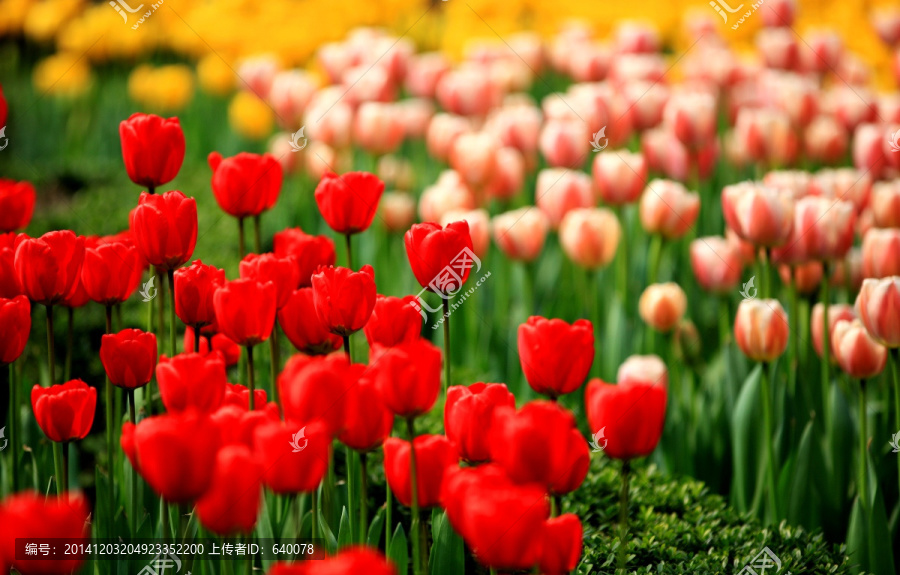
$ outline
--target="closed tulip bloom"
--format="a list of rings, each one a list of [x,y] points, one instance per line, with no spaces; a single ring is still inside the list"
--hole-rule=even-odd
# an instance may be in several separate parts
[[[789,27],[793,24],[796,14],[797,8],[795,0],[774,0],[769,9],[763,12],[763,22],[766,27]]]
[[[195,350],[195,340],[193,327],[187,326],[183,342],[184,353],[198,353],[205,356],[211,351],[221,353],[227,367],[235,365],[240,361],[241,349],[238,344],[223,334],[219,333],[213,333],[201,336],[199,350]]]
[[[212,479],[208,488],[196,503],[196,511],[199,519],[203,526],[218,535],[231,535],[239,533],[249,534],[256,524],[259,513],[262,489],[262,467],[248,448],[242,445],[229,445],[219,450],[217,454]]]
[[[792,247],[810,258],[820,260],[842,259],[852,246],[854,237],[855,211],[852,203],[843,201],[835,201],[822,197],[809,196],[799,200],[796,205],[794,219],[793,241],[789,239],[788,244],[797,244]]]
[[[47,495],[28,490],[10,495],[0,503],[0,523],[5,527],[0,537],[0,564],[5,558],[4,573],[8,572],[10,566],[23,575],[76,572],[84,562],[84,553],[65,554],[62,558],[54,557],[29,556],[27,560],[16,560],[16,539],[21,538],[29,540],[52,538],[78,540],[86,546],[90,543],[91,508],[84,496],[78,493],[67,493],[61,496]]]
[[[750,159],[768,165],[787,165],[792,163],[796,157],[799,145],[795,129],[786,113],[772,108],[762,108],[756,109],[742,108],[738,113],[735,129],[734,136],[741,147]]]
[[[196,245],[198,223],[196,201],[192,198],[187,198],[181,191],[171,191],[161,195],[142,193],[137,208],[131,212],[130,228],[137,246],[141,254],[148,263],[163,270],[175,269],[189,260]]]
[[[675,93],[669,98],[664,110],[663,121],[670,131],[686,146],[691,149],[702,148],[715,137],[717,119],[715,98],[711,95],[703,93]]]
[[[255,279],[260,282],[272,282],[276,289],[276,309],[280,309],[284,306],[299,282],[299,271],[294,260],[288,257],[280,257],[270,253],[262,254],[255,254],[251,253],[244,257],[239,266],[240,278],[245,279]]]
[[[590,453],[586,441],[577,429],[574,416],[554,402],[541,400],[530,402],[517,412],[511,407],[497,407],[492,421],[489,443],[492,460],[502,466],[513,481],[520,484],[539,483],[552,494],[559,495],[573,491],[578,488],[586,476],[590,461]]]
[[[699,285],[705,290],[720,294],[728,292],[735,288],[740,281],[743,268],[743,264],[737,245],[718,235],[693,240],[690,245],[690,254],[692,270]]]
[[[426,146],[429,153],[434,158],[444,162],[448,160],[455,141],[462,135],[473,129],[470,120],[464,117],[443,113],[438,113],[431,119],[426,134]]]
[[[0,233],[0,297],[5,298],[12,298],[22,293],[15,268],[16,235],[14,232],[4,233]]]
[[[277,380],[279,395],[286,420],[301,423],[307,423],[317,419],[321,420],[329,434],[334,435],[341,431],[344,426],[345,420],[343,409],[345,396],[351,386],[356,385],[366,367],[359,364],[350,364],[346,354],[310,357],[298,353],[289,360]]]
[[[853,166],[858,169],[869,172],[875,180],[882,176],[885,169],[890,163],[884,148],[886,140],[883,127],[875,124],[866,123],[858,125],[853,132],[852,145]]]
[[[572,392],[579,388],[587,376],[594,359],[594,342],[593,327],[590,321],[581,318],[570,324],[560,319],[548,319],[538,316],[531,316],[526,323],[519,326],[518,333],[518,351],[522,368],[529,385],[537,392],[553,398]]]
[[[463,181],[477,191],[481,190],[491,182],[496,168],[498,154],[502,146],[500,140],[492,134],[485,131],[481,132],[468,132],[458,135],[450,145],[449,164],[461,177]]]
[[[818,356],[822,358],[824,337],[823,334],[823,321],[824,315],[823,304],[820,302],[815,304],[812,310],[810,324],[810,332],[812,339],[813,346]],[[842,320],[851,321],[856,319],[856,314],[852,306],[845,304],[831,304],[828,311],[829,321],[829,334],[832,334],[834,327],[837,322]],[[833,354],[830,358],[832,363],[836,362],[836,358]]]
[[[280,494],[308,493],[316,489],[325,477],[331,457],[331,437],[322,421],[313,421],[308,423],[292,423],[272,422],[257,427],[254,438],[254,453],[258,455],[264,471],[263,480],[266,486],[274,492]],[[303,439],[297,439],[297,444],[304,449],[297,451],[293,448],[294,436],[302,430]]]
[[[835,164],[845,157],[849,143],[849,137],[842,125],[830,116],[821,115],[812,120],[804,130],[804,143],[807,156],[811,159],[827,164]]]
[[[333,241],[325,236],[314,236],[306,234],[299,228],[288,228],[274,234],[273,241],[273,251],[277,257],[293,257],[299,271],[299,283],[297,287],[311,287],[311,276],[321,266],[334,266],[336,259],[336,255]]]
[[[207,491],[212,483],[216,460],[221,442],[221,434],[219,429],[208,416],[190,412],[160,415],[145,419],[135,426],[130,422],[126,422],[122,431],[121,442],[123,449],[134,467],[156,493],[169,503],[186,503],[199,498]]]
[[[346,395],[340,400],[344,402],[343,409],[344,425],[337,437],[342,443],[355,450],[362,452],[368,452],[380,446],[390,435],[393,428],[394,418],[393,414],[386,406],[376,385],[366,376],[361,375],[358,382],[348,387]]]
[[[664,427],[667,398],[667,385],[665,380],[654,380],[626,382],[620,381],[618,385],[608,384],[599,379],[593,379],[587,386],[585,396],[585,408],[592,435],[602,431],[607,442],[603,452],[616,459],[628,460],[648,455],[654,451],[658,443]],[[628,413],[627,417],[623,417],[622,413]]]
[[[446,470],[457,465],[458,455],[449,439],[442,435],[420,435],[413,440],[416,457],[416,472],[417,498],[419,508],[434,507],[440,503],[441,486]],[[408,507],[412,504],[410,469],[410,442],[397,438],[388,438],[384,443],[384,463],[386,480],[399,502]]]
[[[541,571],[544,575],[565,575],[575,570],[581,556],[583,544],[583,532],[581,522],[577,514],[567,513],[554,518],[548,519],[544,526],[544,538],[541,556],[539,563]]]
[[[192,409],[202,413],[211,413],[219,407],[224,396],[227,379],[224,358],[216,353],[203,356],[197,353],[184,353],[171,358],[162,355],[156,368],[156,375],[162,401],[168,412],[173,413],[183,412]]]
[[[125,329],[115,334],[108,334],[101,336],[100,357],[106,373],[112,384],[125,389],[134,389],[146,385],[152,378],[157,363],[158,349],[157,340],[155,334],[151,332],[144,332],[138,329]]]
[[[895,348],[900,347],[900,275],[881,279],[865,279],[858,295],[855,306],[859,313],[859,317],[872,337],[889,348]]]
[[[394,564],[385,558],[380,551],[364,546],[351,546],[344,547],[333,557],[320,558],[314,554],[318,560],[314,562],[288,563],[274,563],[267,575],[348,575],[362,573],[369,575],[397,575],[398,571]]]
[[[614,42],[615,50],[619,53],[653,53],[659,51],[660,41],[659,34],[655,29],[643,22],[626,20],[621,22],[616,26]]]
[[[782,264],[778,267],[778,271],[783,283],[786,285],[793,283],[794,287],[800,295],[814,295],[818,290],[824,275],[824,267],[822,263],[818,261],[810,261],[792,266]]]
[[[542,211],[533,207],[526,206],[512,211],[506,212],[494,217],[492,221],[492,234],[497,245],[506,256],[514,260],[529,262],[537,258],[543,249],[547,234],[550,227],[549,221]]]
[[[318,316],[314,302],[313,288],[302,288],[293,292],[284,306],[277,311],[278,322],[290,342],[300,351],[309,355],[322,355],[330,353],[340,348],[342,344],[341,337],[330,332],[328,326]]]
[[[497,153],[494,172],[485,188],[488,199],[509,200],[516,196],[522,189],[525,177],[527,160],[523,153],[512,147],[506,146],[500,148]]]
[[[888,182],[878,182],[873,185],[871,197],[871,208],[874,218],[874,222],[877,227],[892,228],[896,228],[900,227],[900,180],[895,180]]]
[[[379,345],[386,347],[391,347],[401,343],[415,341],[421,337],[422,319],[419,309],[417,296],[409,295],[401,298],[381,295],[379,294],[376,299],[371,316],[363,329],[370,346]]]
[[[9,299],[0,297],[0,325],[5,326],[0,332],[0,365],[12,364],[23,352],[31,330],[31,307],[29,301],[25,296],[20,295]]]
[[[685,312],[687,305],[686,295],[679,285],[673,282],[658,284],[653,284],[647,287],[642,294],[639,301],[639,313],[643,321],[657,331],[667,333],[673,330],[681,320]]]
[[[55,385],[45,388],[36,384],[31,390],[31,401],[36,421],[46,436],[53,441],[60,442],[82,439],[87,436],[93,423],[96,406],[97,390],[80,380],[75,379],[63,384]]]
[[[186,325],[197,328],[213,324],[216,320],[214,304],[214,295],[216,290],[225,284],[225,271],[210,265],[204,265],[201,260],[196,260],[189,266],[175,270],[174,275],[175,297],[175,313]]]
[[[591,134],[586,124],[581,120],[551,120],[545,123],[542,128],[539,140],[539,146],[541,153],[549,165],[554,167],[576,169],[583,165],[589,153],[591,138]]]
[[[632,355],[627,358],[619,367],[617,371],[617,380],[620,385],[632,383],[659,384],[668,385],[668,372],[665,364],[657,355]]]
[[[615,255],[622,231],[618,219],[610,210],[603,208],[580,208],[571,210],[563,219],[559,229],[559,241],[567,256],[580,266],[589,269],[595,269],[606,266],[611,262]]]
[[[23,235],[17,238],[14,263],[18,283],[22,291],[32,302],[45,305],[53,305],[59,303],[72,289],[80,275],[84,254],[85,239],[67,230],[49,232],[38,238],[29,238]]]
[[[370,361],[374,367],[371,377],[381,394],[386,406],[396,415],[403,418],[415,417],[425,413],[433,407],[441,387],[442,354],[441,350],[423,338],[391,347],[373,346],[370,356]]]
[[[416,214],[416,199],[410,193],[397,191],[390,191],[385,193],[382,199],[380,209],[380,217],[387,231],[393,233],[406,231],[412,225],[415,220]]]
[[[410,59],[405,81],[406,90],[414,96],[422,98],[434,98],[437,84],[442,76],[450,70],[450,63],[445,55],[440,52],[425,52],[413,55]]]
[[[767,28],[762,30],[757,34],[755,44],[757,49],[761,55],[766,67],[783,70],[797,70],[800,65],[800,47],[794,31],[786,27],[779,28]]]
[[[535,194],[537,207],[545,213],[551,226],[554,230],[558,228],[564,216],[572,209],[592,207],[594,203],[590,177],[582,173],[560,168],[553,168],[540,171],[537,176]]]
[[[882,372],[886,364],[888,352],[886,347],[872,338],[860,320],[854,318],[852,321],[841,320],[836,323],[832,332],[831,347],[833,353],[842,370],[852,377],[859,379],[868,379],[876,376]]]
[[[270,154],[261,155],[243,152],[229,158],[224,158],[217,152],[212,152],[208,157],[208,162],[213,173],[211,183],[214,196],[220,208],[233,217],[242,218],[256,216],[274,206],[280,193],[283,177],[283,169],[275,157]]]
[[[364,150],[373,154],[380,155],[394,152],[403,141],[404,133],[404,125],[400,111],[394,103],[371,102],[364,102],[356,111],[353,130],[355,142]]]
[[[648,167],[644,156],[640,153],[633,153],[617,151],[603,151],[595,155],[592,166],[593,182],[601,199],[606,203],[617,206],[629,204],[638,200],[646,184]]]
[[[771,362],[783,354],[787,345],[789,330],[788,318],[779,301],[773,299],[767,300],[755,299],[742,301],[738,308],[734,326],[735,341],[743,353],[752,360],[762,362]]]
[[[726,223],[740,238],[760,246],[771,247],[782,245],[788,240],[794,224],[794,204],[790,198],[774,189],[751,182],[744,182],[724,187],[721,198],[723,212]]]
[[[137,248],[130,244],[115,242],[86,248],[81,273],[81,280],[85,291],[90,299],[105,306],[112,306],[127,300],[139,285],[143,270]]]
[[[363,328],[369,319],[375,304],[376,290],[374,279],[374,271],[370,265],[364,265],[358,273],[343,267],[330,267],[322,269],[312,277],[314,303],[319,319],[331,332],[345,337]]]
[[[502,107],[492,111],[485,125],[485,129],[498,137],[504,146],[515,148],[524,155],[528,156],[534,154],[537,149],[542,117],[540,109],[530,102],[512,104],[506,104]]]
[[[458,173],[452,170],[448,170],[441,173],[437,181],[424,189],[419,199],[418,211],[420,219],[426,222],[439,222],[443,220],[446,214],[456,211],[467,211],[475,209],[476,203],[474,192],[462,179]]]
[[[900,275],[900,229],[893,228],[889,229],[873,228],[867,231],[863,239],[862,252],[864,277],[871,278],[882,278]]]
[[[32,184],[26,181],[17,182],[13,180],[0,178],[0,234],[26,228],[31,220],[37,195]]]
[[[438,293],[453,293],[461,288],[468,278],[471,269],[472,259],[465,251],[472,252],[473,246],[467,222],[463,220],[451,223],[443,227],[433,222],[427,222],[413,225],[404,237],[406,252],[414,275],[422,287]],[[459,279],[444,281],[445,268],[452,268]]]
[[[316,188],[315,197],[319,210],[328,225],[335,231],[342,234],[357,234],[369,228],[377,210],[379,201],[384,190],[384,184],[376,175],[366,172],[349,172],[339,176],[333,173],[326,174],[320,181]]]
[[[242,346],[254,346],[268,339],[274,326],[276,311],[276,288],[272,282],[262,283],[253,279],[241,279],[227,282],[214,293],[214,307],[219,331]]]
[[[253,413],[249,411],[250,397],[249,387],[239,384],[226,384],[225,393],[222,403],[219,408],[214,414],[217,413],[227,406],[234,406],[239,408],[245,413]],[[266,417],[270,417],[274,420],[280,419],[280,413],[276,404],[272,403],[267,403],[267,395],[265,390],[261,389],[255,389],[253,395],[253,406],[254,410],[265,410]],[[247,445],[252,447],[252,441]],[[274,417],[272,412],[274,408]]]
[[[829,30],[814,30],[805,35],[804,42],[806,49],[802,50],[801,55],[804,70],[822,73],[835,69],[844,49],[842,39],[836,34]]]
[[[835,200],[843,200],[851,203],[857,213],[864,209],[869,203],[873,183],[870,175],[853,168],[839,168],[837,169],[823,169],[816,173],[811,179],[809,187],[809,194]]]
[[[461,459],[471,463],[482,463],[490,460],[489,436],[483,431],[490,428],[495,409],[503,406],[515,408],[515,398],[503,383],[478,383],[468,386],[450,386],[447,391],[447,397],[444,414],[444,425],[447,436],[454,446]]]
[[[482,117],[499,104],[502,97],[501,87],[494,77],[490,74],[487,66],[470,65],[453,69],[442,75],[436,86],[436,97],[442,108],[458,115]]]
[[[692,226],[699,214],[700,204],[700,199],[698,194],[689,191],[680,183],[668,180],[661,180],[657,179],[649,183],[640,200],[640,217],[642,225],[647,233],[657,233],[668,239],[677,239],[684,235]]]
[[[182,165],[185,153],[185,139],[178,117],[165,118],[150,114],[136,113],[120,123],[119,130],[123,158],[129,178],[138,185],[153,189],[169,182],[177,175]]]

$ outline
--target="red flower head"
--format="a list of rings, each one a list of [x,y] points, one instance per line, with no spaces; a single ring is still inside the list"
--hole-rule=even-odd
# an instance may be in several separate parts
[[[36,199],[36,194],[33,186],[27,181],[18,182],[7,179],[0,179],[0,234],[26,228],[31,220]],[[0,124],[1,129],[4,124]]]
[[[266,404],[263,393],[263,401],[257,401],[254,410],[248,410],[248,390],[244,388],[245,393],[241,394],[236,392],[226,394],[226,399],[222,406],[211,416],[212,420],[220,429],[223,447],[227,445],[241,445],[252,450],[256,428],[267,423],[280,421],[280,413],[275,402]],[[255,394],[258,400],[259,394]]]
[[[23,293],[34,303],[49,305],[60,303],[67,294],[71,291],[79,276],[84,258],[84,247],[85,239],[67,230],[49,232],[38,238],[29,238],[23,234],[17,237],[14,265],[19,285]]]
[[[370,318],[363,329],[370,347],[376,344],[386,347],[390,347],[405,342],[415,341],[421,337],[422,318],[418,307],[414,307],[413,303],[418,304],[418,297],[411,295],[401,298],[378,295]]]
[[[224,396],[227,379],[224,361],[220,354],[215,353],[204,356],[194,353],[176,355],[174,358],[161,357],[156,368],[156,375],[162,401],[168,412],[177,413],[193,410],[203,413],[213,413],[221,404]]]
[[[279,257],[291,257],[296,263],[299,273],[299,283],[297,287],[311,287],[311,276],[317,271],[320,266],[333,266],[336,261],[334,242],[326,236],[314,236],[306,234],[299,228],[289,228],[273,234],[274,254]]]
[[[212,346],[212,351],[221,353],[227,367],[235,365],[240,361],[241,349],[239,345],[225,335],[220,333],[201,335],[199,353],[204,356],[210,353],[210,341]],[[183,341],[184,353],[195,353],[195,340],[193,327],[188,326],[185,331],[185,335]]]
[[[270,154],[259,155],[243,152],[229,158],[224,158],[217,152],[211,152],[208,157],[209,166],[213,170],[212,187],[215,198],[221,209],[233,217],[242,218],[258,215],[274,206],[280,193],[283,177],[283,169],[277,159]]]
[[[458,456],[449,439],[442,435],[422,435],[415,438],[413,443],[416,455],[417,473],[417,497],[419,507],[434,507],[440,503],[441,486],[446,470],[457,465]],[[386,479],[397,499],[408,508],[412,503],[410,469],[410,442],[397,438],[388,438],[384,443],[384,462]]]
[[[0,365],[5,365],[14,362],[23,352],[29,336],[31,327],[31,307],[27,297],[19,295],[9,299],[0,297],[0,324],[3,328],[0,332]]]
[[[565,575],[575,570],[581,555],[583,542],[583,532],[581,522],[578,516],[574,514],[568,513],[546,521],[544,527],[544,536],[543,547],[539,563],[541,572],[545,575]]]
[[[299,423],[306,423],[318,418],[324,423],[328,434],[335,435],[343,429],[345,419],[343,410],[347,391],[351,386],[355,385],[365,369],[361,364],[350,364],[346,354],[311,357],[297,354],[288,361],[277,381],[279,396],[286,419]]]
[[[136,184],[153,189],[169,182],[176,176],[183,162],[185,151],[185,141],[178,117],[165,119],[155,115],[135,113],[127,120],[120,123],[119,129],[124,163],[130,179]]]
[[[267,340],[274,326],[276,309],[276,288],[272,282],[261,283],[251,279],[240,279],[227,282],[214,294],[214,306],[219,331],[242,346],[253,346]]]
[[[32,388],[31,401],[36,421],[49,439],[60,442],[82,439],[88,434],[94,419],[96,404],[96,388],[89,387],[85,382],[75,379],[64,384],[54,385],[47,388],[36,385]]]
[[[340,176],[333,173],[326,174],[319,183],[315,191],[316,202],[327,224],[336,232],[347,235],[363,232],[372,224],[385,185],[376,175],[366,172],[350,172]]]
[[[479,382],[468,386],[450,386],[447,391],[447,397],[444,416],[444,425],[447,436],[455,446],[462,459],[474,463],[480,463],[490,460],[488,437],[485,430],[490,428],[494,412],[500,406],[515,408],[515,397],[508,390],[505,384],[499,383],[488,384]]]
[[[578,488],[586,476],[590,461],[590,453],[587,443],[576,427],[574,416],[556,403],[547,401],[535,401],[527,404],[517,413],[513,407],[498,407],[494,413],[489,442],[492,460],[503,466],[511,480],[519,484],[538,483],[554,494],[565,494]]]
[[[138,329],[126,329],[114,334],[106,334],[101,337],[100,358],[105,370],[113,385],[128,389],[134,389],[146,385],[152,378],[157,361],[158,351],[157,340],[155,334],[144,332]]]
[[[238,533],[251,533],[258,518],[262,489],[262,467],[247,447],[240,445],[230,445],[219,450],[216,459],[212,479],[209,487],[196,503],[196,510],[201,523],[208,529],[218,535],[230,535]]]
[[[330,332],[327,325],[323,323],[316,312],[314,301],[313,289],[308,287],[296,290],[289,298],[285,306],[278,310],[277,317],[279,324],[292,344],[300,351],[308,355],[328,354],[340,348],[342,344],[341,337]]]
[[[90,299],[105,306],[112,306],[127,300],[139,285],[143,270],[137,248],[130,244],[117,242],[101,244],[86,248],[81,273],[81,281],[85,291]]]
[[[179,191],[172,191],[159,195],[142,192],[138,205],[131,213],[130,228],[139,251],[149,264],[164,270],[175,269],[189,260],[195,248],[198,224],[196,202]]]
[[[318,316],[331,332],[343,336],[347,336],[363,328],[371,315],[375,304],[376,294],[376,287],[374,279],[374,271],[370,265],[364,265],[358,273],[343,267],[330,267],[321,269],[312,276],[314,303]]]
[[[370,362],[373,366],[371,377],[380,391],[386,406],[396,415],[405,418],[418,416],[428,411],[433,407],[441,387],[441,377],[442,355],[440,350],[424,338],[387,348],[377,345],[372,348],[370,355]]]
[[[582,319],[575,321],[571,325],[560,319],[548,319],[538,316],[531,316],[526,323],[519,326],[518,333],[518,348],[521,365],[528,383],[536,392],[547,395],[552,398],[575,391],[581,386],[588,374],[594,359],[594,342],[593,327],[590,321]]]
[[[256,429],[253,452],[260,458],[264,471],[264,483],[269,489],[279,494],[310,492],[317,488],[325,476],[331,457],[331,437],[325,424],[319,420],[308,423],[298,424],[275,422],[261,425]]]
[[[220,430],[208,416],[189,411],[184,413],[166,414],[145,419],[136,426],[129,422],[123,426],[121,444],[131,463],[156,493],[169,503],[185,503],[198,498],[206,492],[212,481],[218,451],[221,444]]]
[[[358,546],[348,546],[339,551],[337,555],[330,557],[320,557],[317,549],[313,556],[320,560],[297,563],[276,563],[271,568],[267,575],[353,575],[357,574],[374,575],[399,575],[395,565],[387,560],[380,551],[368,547]]]
[[[13,232],[7,233],[0,233],[0,297],[7,298],[12,298],[18,295],[22,294],[14,264],[15,259],[16,243],[17,234]]]
[[[299,283],[299,271],[294,261],[290,258],[280,257],[270,253],[262,254],[250,253],[240,262],[239,269],[241,279],[255,279],[260,282],[272,282],[276,289],[276,309],[280,310],[285,304]]]
[[[413,272],[422,287],[436,292],[449,293],[459,290],[468,278],[472,261],[473,246],[467,221],[463,220],[450,223],[444,228],[435,223],[429,222],[413,225],[405,235],[406,252]],[[460,280],[444,277],[449,267]]]
[[[392,431],[394,419],[393,414],[386,406],[375,384],[365,375],[360,375],[358,382],[350,384],[342,400],[344,421],[343,428],[337,436],[340,441],[351,448],[363,452],[370,451],[382,444]]]
[[[224,270],[211,265],[204,265],[201,260],[195,260],[190,266],[177,269],[174,273],[175,297],[175,313],[187,325],[193,327],[203,327],[215,323],[214,294],[217,289],[223,286],[226,280]]]
[[[247,412],[249,404],[249,388],[240,384],[234,384],[226,383],[225,393],[220,408],[229,405],[238,406]],[[254,389],[253,410],[261,410],[265,408],[269,405],[275,405],[274,403],[270,404],[267,403],[267,392],[263,389]]]
[[[81,494],[68,493],[63,496],[47,496],[31,491],[24,491],[10,496],[0,503],[0,523],[4,528],[0,533],[0,564],[4,569],[3,573],[7,573],[10,566],[21,574],[69,573],[76,572],[84,562],[84,554],[66,555],[64,559],[35,557],[24,560],[16,560],[16,538],[31,540],[49,538],[72,539],[82,539],[85,544],[90,542],[90,525],[89,518],[91,511],[87,502]]]

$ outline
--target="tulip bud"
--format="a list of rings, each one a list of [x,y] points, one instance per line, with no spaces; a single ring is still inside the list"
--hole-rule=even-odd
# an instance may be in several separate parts
[[[888,352],[885,346],[875,341],[868,333],[860,320],[854,318],[852,321],[842,320],[835,323],[832,333],[831,346],[832,352],[842,370],[852,377],[859,379],[866,379],[874,377],[882,372],[886,364]]]
[[[412,443],[416,458],[416,494],[419,508],[436,507],[440,502],[441,485],[446,471],[450,468],[456,466],[458,456],[451,442],[444,435],[419,435]],[[411,453],[410,442],[397,438],[388,438],[384,443],[384,462],[386,479],[391,489],[401,504],[409,507],[412,503],[412,489],[410,471],[410,463]]]
[[[33,186],[27,181],[17,182],[13,180],[0,178],[0,234],[26,228],[31,220],[36,199],[36,194]]]
[[[490,428],[495,410],[502,406],[515,408],[515,398],[503,383],[492,383],[488,384],[479,382],[466,386],[457,385],[448,387],[447,398],[444,414],[444,425],[447,436],[453,444],[462,459],[472,463],[482,463],[490,460],[489,437],[483,431]]]
[[[599,197],[606,203],[617,206],[633,203],[638,200],[641,192],[646,184],[647,174],[647,162],[642,154],[616,151],[604,151],[595,156],[592,169],[594,185],[598,191]]]
[[[578,208],[569,211],[563,219],[559,229],[559,237],[560,243],[567,256],[580,266],[589,269],[596,269],[608,265],[615,256],[622,231],[618,220],[612,212],[604,208]]]
[[[794,224],[794,206],[792,201],[785,195],[772,188],[765,187],[751,182],[744,182],[724,187],[722,193],[722,208],[726,223],[739,237],[755,244],[768,247],[781,245],[787,241]]]
[[[714,236],[695,239],[691,242],[690,247],[691,266],[695,277],[702,288],[708,291],[721,294],[733,290],[740,281],[743,268],[743,262],[737,245],[723,237]]]
[[[379,102],[365,102],[358,108],[354,121],[354,141],[363,149],[372,154],[380,155],[394,152],[402,142],[404,134],[404,126],[399,111],[394,104],[387,104]]]
[[[590,178],[582,173],[560,168],[554,168],[540,171],[537,176],[535,193],[537,207],[545,213],[552,228],[557,229],[566,213],[577,208],[590,208],[594,202]]]
[[[654,329],[664,333],[670,332],[681,321],[687,306],[687,299],[683,289],[674,282],[659,284],[653,284],[647,287],[642,294],[639,301],[639,313],[644,322]]]
[[[31,328],[31,305],[25,296],[20,295],[10,298],[0,298],[0,325],[5,326],[0,335],[0,364],[4,365],[13,363],[23,353]]]
[[[53,385],[47,388],[37,384],[31,390],[31,402],[36,422],[47,437],[56,442],[65,442],[81,439],[87,436],[93,423],[96,406],[97,389],[78,379],[75,379],[63,384]]]
[[[793,266],[783,264],[778,267],[779,274],[784,284],[792,284],[800,295],[808,296],[815,294],[818,290],[824,275],[824,267],[820,261],[811,261]]]
[[[384,194],[380,203],[380,218],[384,223],[387,230],[393,233],[405,231],[411,226],[415,219],[416,211],[416,205],[415,198],[410,194],[406,192],[396,191],[389,191]]]
[[[883,278],[900,275],[900,229],[893,228],[887,229],[873,228],[867,231],[863,239],[862,254],[863,275],[867,278]]]
[[[770,362],[778,358],[786,349],[789,332],[788,318],[779,301],[772,299],[766,300],[758,299],[748,300],[744,299],[739,305],[735,321],[734,331],[736,344],[746,356],[752,360],[760,362]]]
[[[717,120],[715,99],[712,95],[701,93],[676,93],[671,96],[666,104],[664,111],[664,122],[667,128],[686,146],[691,149],[704,148],[715,136]]]
[[[547,233],[549,229],[549,222],[542,211],[533,207],[523,207],[518,209],[495,216],[492,221],[492,233],[495,241],[503,253],[511,259],[528,262],[537,258],[543,248]]]
[[[648,184],[640,199],[640,217],[642,225],[647,233],[657,233],[668,239],[677,239],[684,235],[693,225],[699,213],[700,205],[700,199],[697,193],[688,191],[682,184],[669,180],[656,179]]]
[[[871,208],[875,226],[885,228],[900,228],[900,179],[887,182],[878,182],[873,185],[871,197]]]
[[[582,120],[575,119],[566,121],[552,120],[545,123],[541,131],[539,142],[540,149],[548,164],[554,167],[576,169],[583,165],[588,154],[589,144],[591,140],[591,135],[588,128]]]
[[[900,276],[893,276],[882,279],[865,279],[858,295],[855,306],[858,311],[860,319],[872,337],[881,343],[891,348],[900,347]]]
[[[824,327],[824,308],[822,303],[818,302],[813,307],[810,320],[810,332],[814,349],[819,357],[823,356]],[[831,337],[835,324],[841,320],[851,321],[856,318],[856,314],[852,306],[845,304],[831,304],[828,309],[829,329],[829,337]],[[835,356],[831,355],[830,359],[833,363],[836,361]]]
[[[470,121],[466,118],[444,113],[439,113],[434,116],[429,124],[426,135],[426,146],[430,156],[441,161],[447,162],[455,142],[459,137],[472,129]]]

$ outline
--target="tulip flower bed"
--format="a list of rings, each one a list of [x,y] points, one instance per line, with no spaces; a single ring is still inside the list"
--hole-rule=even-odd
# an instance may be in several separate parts
[[[10,119],[16,135],[0,160],[0,298],[0,364],[7,368],[0,476],[0,573],[162,573],[166,562],[187,573],[345,574],[574,573],[895,573],[900,532],[900,95],[871,95],[862,63],[822,31],[794,40],[794,2],[771,0],[755,64],[742,63],[706,18],[690,23],[693,44],[666,63],[659,35],[641,24],[621,23],[606,47],[577,25],[544,40],[526,33],[504,48],[474,50],[460,65],[372,28],[317,50],[321,78],[261,57],[236,67],[243,85],[231,104],[204,92],[176,115],[139,112],[125,98],[121,70],[99,70],[90,96],[47,100],[30,86],[28,50],[10,44],[0,100],[0,128]],[[117,540],[185,544],[188,551],[102,552]],[[50,537],[100,545],[49,558],[39,545]],[[266,553],[222,558],[195,546],[241,547],[264,542]],[[271,114],[283,131],[260,143],[272,130],[256,117]]]

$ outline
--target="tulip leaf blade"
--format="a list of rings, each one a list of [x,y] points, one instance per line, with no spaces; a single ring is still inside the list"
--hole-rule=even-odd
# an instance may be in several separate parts
[[[453,529],[445,512],[438,514],[439,523],[431,552],[429,570],[430,575],[452,575],[465,572],[465,552],[462,539]]]
[[[384,526],[385,514],[385,510],[382,506],[378,511],[369,526],[367,536],[367,545],[374,547],[378,547],[381,539]]]
[[[337,543],[338,549],[343,548],[353,543],[353,534],[350,525],[348,511],[346,506],[343,506],[342,509],[338,532]]]
[[[402,524],[398,523],[397,527],[392,536],[391,545],[387,555],[389,559],[397,566],[399,573],[408,573],[409,555],[408,541]]]
[[[764,446],[759,431],[762,426],[763,418],[761,399],[761,385],[762,365],[760,364],[753,369],[744,382],[735,404],[732,425],[733,460],[734,470],[731,494],[732,504],[741,512],[747,512],[757,507],[762,500],[765,471]]]
[[[329,554],[334,554],[338,547],[338,543],[321,510],[318,514],[318,520],[319,530],[325,542],[325,544]]]

